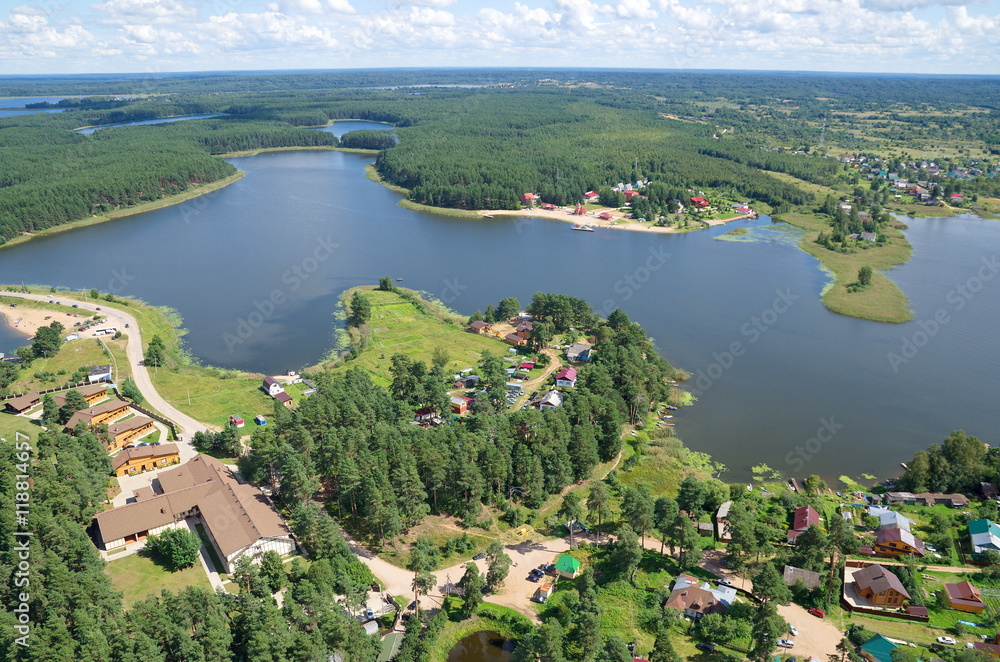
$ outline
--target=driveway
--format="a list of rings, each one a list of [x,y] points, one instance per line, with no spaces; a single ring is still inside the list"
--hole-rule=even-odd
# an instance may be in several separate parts
[[[535,622],[539,622],[536,614],[530,606],[530,599],[538,585],[526,580],[529,570],[543,563],[553,563],[558,555],[569,550],[569,544],[567,538],[536,542],[526,542],[505,546],[505,552],[512,558],[512,566],[504,585],[498,593],[486,596],[485,601],[510,607],[526,615]],[[351,549],[385,587],[385,592],[394,595],[412,596],[413,572],[394,565],[374,555],[345,532],[343,534]],[[434,571],[437,583],[427,596],[420,597],[424,609],[440,607],[448,584],[458,584],[465,572],[467,563],[476,563],[484,577],[488,567],[485,558],[478,561],[471,560]]]
[[[797,629],[799,635],[786,637],[795,642],[795,646],[787,652],[801,659],[812,659],[827,660],[832,655],[837,655],[836,647],[843,635],[831,621],[819,618],[808,613],[806,609],[794,603],[786,605],[778,605],[777,611],[789,624]],[[724,555],[723,550],[710,550],[705,552],[699,566],[721,578],[728,579],[734,587],[753,593],[752,581],[722,566],[720,561]]]

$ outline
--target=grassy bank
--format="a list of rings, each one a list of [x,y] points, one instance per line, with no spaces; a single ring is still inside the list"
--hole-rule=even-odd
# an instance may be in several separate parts
[[[445,216],[463,218],[474,218],[478,219],[482,217],[476,211],[450,208],[435,207],[421,204],[409,200],[405,197],[409,192],[407,189],[397,186],[385,181],[376,170],[373,163],[365,166],[365,174],[366,178],[404,196],[398,203],[399,206],[410,210],[427,212]]]
[[[804,251],[815,257],[832,273],[834,282],[823,294],[822,301],[829,310],[839,314],[878,322],[901,323],[913,319],[906,295],[883,271],[905,263],[912,254],[912,248],[899,227],[893,226],[886,229],[889,239],[885,245],[852,253],[838,253],[816,244],[815,239],[821,231],[830,230],[826,221],[812,214],[793,212],[781,215],[781,219],[808,231],[808,235],[798,244]],[[863,266],[869,266],[875,271],[871,287],[859,292],[850,293],[846,287],[857,280],[858,271]]]
[[[818,259],[823,267],[832,274],[833,282],[823,293],[822,301],[829,310],[842,315],[881,322],[902,323],[912,319],[907,297],[891,279],[882,272],[906,262],[912,254],[912,247],[898,227],[889,227],[886,232],[890,240],[883,246],[846,254],[834,252],[816,244],[814,240],[821,231],[830,232],[830,227],[826,220],[810,212],[801,209],[793,212],[781,214],[779,219],[809,232],[799,245],[801,249]],[[791,183],[812,194],[819,200],[832,196],[839,198],[844,193],[833,188],[804,181],[786,174],[768,171],[769,175],[786,182]],[[860,292],[848,293],[847,286],[857,280],[858,270],[863,266],[870,266],[875,272],[872,286]],[[921,207],[926,210],[938,208]]]
[[[430,366],[436,352],[447,356],[444,373],[449,374],[477,364],[483,350],[498,355],[507,355],[508,345],[499,340],[465,331],[465,317],[447,309],[441,304],[423,300],[424,311],[418,311],[413,302],[396,293],[383,291],[367,286],[348,290],[342,296],[342,302],[349,302],[355,291],[360,290],[370,301],[372,308],[371,318],[362,330],[351,328],[351,343],[362,347],[363,351],[358,357],[338,365],[336,370],[359,367],[369,372],[377,383],[387,386],[391,381],[391,356],[397,353],[405,353],[410,359],[423,361]]]
[[[480,608],[476,616],[467,620],[458,622],[449,621],[438,636],[430,650],[429,658],[430,662],[446,662],[449,653],[460,640],[472,634],[484,631],[495,631],[507,640],[519,639],[521,633],[516,630],[523,630],[531,627],[531,623],[525,616],[510,608],[485,602]],[[453,603],[460,604],[461,600],[456,598]]]
[[[228,177],[206,184],[190,188],[183,192],[156,200],[71,222],[62,224],[36,233],[26,234],[14,238],[5,243],[0,249],[18,245],[34,238],[44,236],[110,221],[178,204],[199,196],[213,192],[237,181],[246,174],[241,171]]]

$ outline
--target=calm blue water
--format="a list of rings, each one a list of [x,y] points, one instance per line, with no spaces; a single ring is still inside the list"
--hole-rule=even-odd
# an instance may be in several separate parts
[[[160,118],[145,120],[141,120],[77,129],[76,132],[83,135],[88,135],[100,130],[123,126],[128,126],[151,125],[175,122],[194,119],[205,119],[214,117],[218,117],[222,114],[202,114]]]
[[[61,100],[67,98],[79,98],[77,97],[55,96],[53,97],[10,97],[0,98],[0,118],[9,116],[40,112],[46,112],[50,113],[63,112],[64,109],[33,110],[24,108],[26,104],[43,102],[56,103]]]
[[[795,247],[795,235],[765,219],[745,222],[753,242],[716,241],[729,226],[671,236],[608,230],[572,232],[567,224],[536,219],[463,220],[398,208],[399,195],[363,178],[363,167],[372,157],[331,151],[277,152],[230,160],[247,175],[226,189],[179,205],[112,222],[41,238],[0,252],[0,282],[47,283],[76,289],[95,287],[176,308],[184,317],[189,350],[208,364],[273,373],[312,364],[330,347],[339,293],[356,284],[373,284],[383,275],[403,278],[407,287],[425,290],[465,316],[511,294],[526,304],[535,291],[555,291],[586,298],[603,314],[619,306],[644,326],[670,361],[694,373],[698,404],[677,413],[678,430],[690,448],[709,453],[729,467],[734,480],[747,478],[750,466],[763,462],[790,475],[894,475],[915,450],[937,443],[956,427],[995,443],[998,384],[992,372],[1000,357],[1000,277],[971,283],[978,291],[958,310],[951,290],[969,281],[1000,244],[1000,223],[967,217],[912,220],[907,235],[916,248],[913,259],[893,275],[910,297],[917,319],[905,325],[885,325],[834,315],[818,299],[826,280],[814,259]],[[951,317],[931,338],[916,335],[939,308]],[[891,353],[903,354],[905,338],[922,345],[912,358],[894,362]],[[334,126],[341,131],[372,126],[344,122]],[[83,253],[107,256],[99,262],[75,259]]]

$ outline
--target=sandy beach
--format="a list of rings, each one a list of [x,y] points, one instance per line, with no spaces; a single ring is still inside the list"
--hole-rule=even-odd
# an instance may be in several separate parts
[[[553,210],[546,210],[538,208],[519,210],[485,210],[477,212],[482,216],[487,217],[506,216],[535,217],[571,223],[575,225],[588,225],[596,229],[599,228],[668,234],[691,231],[692,228],[658,227],[648,223],[643,224],[624,217],[624,213],[611,208],[589,211],[584,215],[575,215],[569,208],[560,208]],[[754,214],[746,214],[727,219],[704,221],[710,226],[720,225],[734,221],[752,217]],[[600,213],[611,213],[611,220],[606,220],[599,218]],[[702,226],[697,226],[693,229],[698,229]]]
[[[4,317],[9,327],[21,334],[27,339],[33,338],[38,328],[49,325],[53,321],[59,320],[64,326],[71,326],[72,323],[67,324],[65,315],[61,315],[55,311],[28,307],[24,304],[20,303],[13,307],[7,303],[2,303],[0,307],[0,316]]]

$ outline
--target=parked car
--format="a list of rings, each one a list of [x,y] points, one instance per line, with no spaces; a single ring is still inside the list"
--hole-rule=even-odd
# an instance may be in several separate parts
[[[825,618],[825,612],[821,609],[813,607],[815,608],[809,608],[808,613],[820,618]]]
[[[947,636],[937,636],[937,642],[943,644],[954,645],[958,642],[954,638]]]
[[[705,652],[714,653],[716,649],[714,645],[710,643],[706,642],[699,642],[696,644],[696,648]]]
[[[367,621],[375,620],[374,619],[374,614],[372,609],[367,607],[366,606],[365,613],[365,617]]]
[[[532,574],[527,577],[528,581],[533,581],[531,582],[537,583],[540,581],[540,577],[537,575]]]
[[[472,557],[472,560],[478,560],[482,559],[486,557],[486,553],[478,553]]]
[[[792,640],[784,639],[779,639],[777,643],[779,647],[787,648],[791,648],[794,646],[794,642]]]
[[[719,579],[717,583],[722,586],[727,586],[731,587],[732,586],[732,582],[730,580],[726,579],[722,578],[724,579]]]
[[[798,630],[795,626],[791,626],[790,625],[789,630],[790,635],[795,636],[799,635],[798,634]]]

